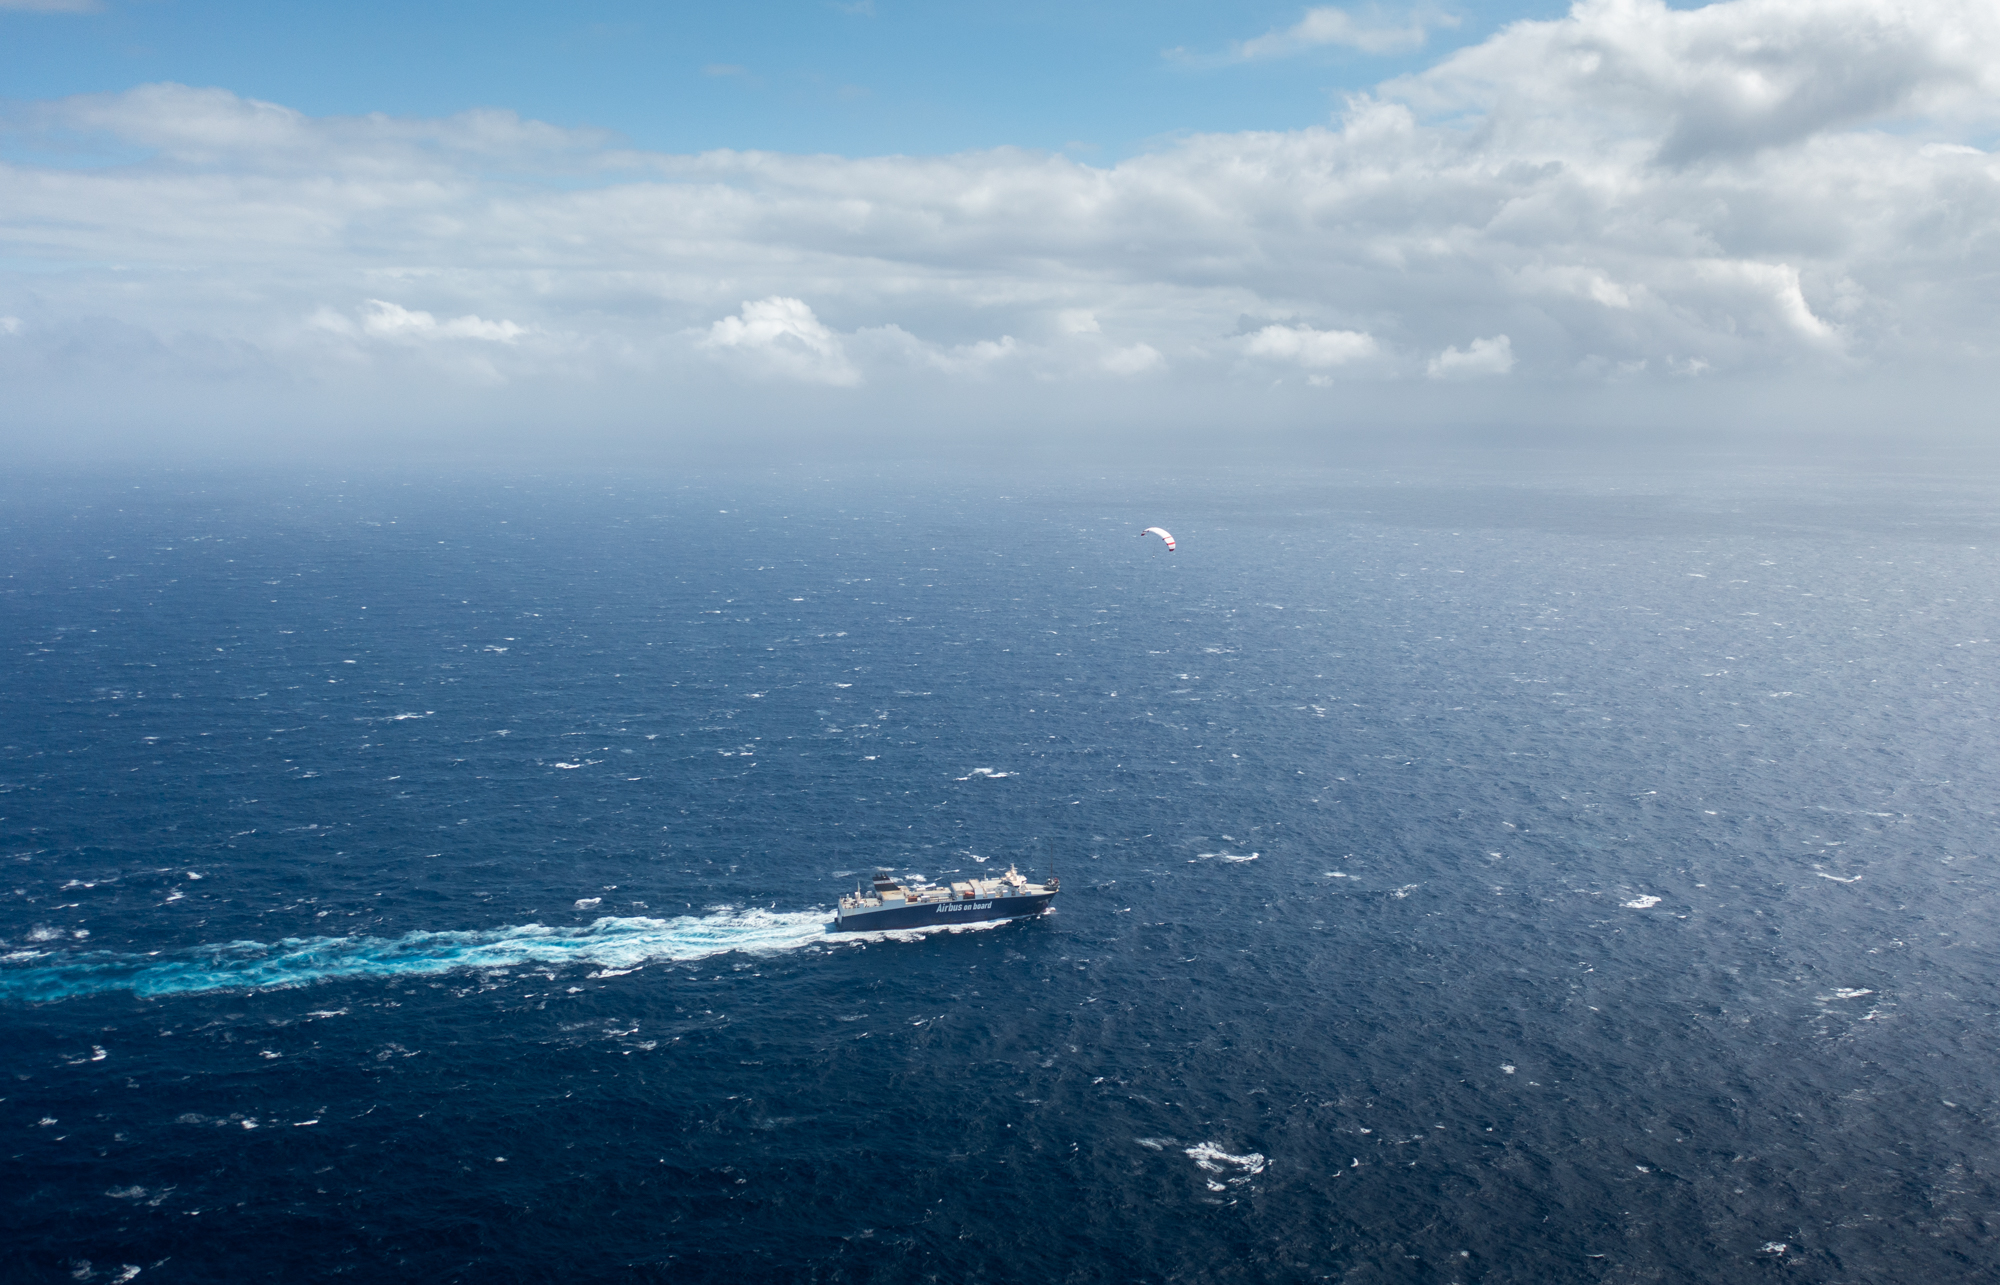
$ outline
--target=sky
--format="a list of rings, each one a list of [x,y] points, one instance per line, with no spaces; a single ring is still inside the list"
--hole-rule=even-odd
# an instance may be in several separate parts
[[[0,0],[0,81],[15,100],[116,92],[154,81],[218,87],[314,115],[444,116],[482,106],[569,128],[607,129],[631,146],[678,153],[730,148],[848,155],[935,154],[1012,145],[1114,161],[1181,132],[1288,128],[1324,118],[1344,93],[1411,70],[1522,17],[1560,17],[1563,5],[1482,2],[1446,10],[1355,10],[1344,41],[1331,29],[1242,55],[1243,44],[1295,29],[1309,12],[1303,5],[1156,0],[1149,3],[1022,0],[1007,5],[883,0],[667,4],[620,0],[575,4],[264,4],[154,0]]]
[[[2000,6],[1967,0],[1732,0],[1699,8],[1641,0],[1429,6],[849,3],[345,6],[144,0],[0,0],[0,444],[21,455],[542,447],[667,442],[1084,439],[1145,432],[1218,440],[1417,428],[1990,434],[2000,320]]]

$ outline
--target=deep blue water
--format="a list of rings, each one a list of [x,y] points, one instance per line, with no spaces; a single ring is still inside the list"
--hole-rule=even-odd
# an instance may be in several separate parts
[[[0,586],[0,1126],[5,1280],[1296,1281],[1987,1281],[2000,1258],[1995,916],[1996,491],[1990,479],[1755,472],[1488,478],[1388,469],[1039,480],[933,473],[15,478],[0,499],[8,560]],[[836,894],[878,867],[939,877],[1014,863],[1064,879],[1055,913],[1038,921],[846,943],[821,933]],[[1176,533],[1177,555],[1134,535],[1156,521]]]

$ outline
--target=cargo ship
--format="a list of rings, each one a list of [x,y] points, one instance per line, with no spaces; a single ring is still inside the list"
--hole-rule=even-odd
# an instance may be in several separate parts
[[[1048,907],[1059,890],[1059,880],[1052,874],[1044,885],[1031,882],[1011,865],[1004,874],[992,879],[975,879],[934,884],[914,876],[906,884],[887,874],[874,875],[871,891],[856,890],[839,898],[835,921],[827,927],[830,932],[867,931],[925,928],[1038,915]]]

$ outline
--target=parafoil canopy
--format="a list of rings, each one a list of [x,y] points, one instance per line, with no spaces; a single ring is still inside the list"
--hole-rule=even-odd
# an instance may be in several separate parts
[[[1169,552],[1173,552],[1177,546],[1171,534],[1163,528],[1156,526],[1144,528],[1140,535],[1156,535],[1163,540]]]

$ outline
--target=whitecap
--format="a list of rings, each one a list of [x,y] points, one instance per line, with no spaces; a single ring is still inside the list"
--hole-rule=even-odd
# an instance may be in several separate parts
[[[581,910],[594,909],[602,903],[602,897],[578,898],[574,903],[575,908]]]
[[[1835,999],[1852,999],[1874,994],[1874,990],[1862,988],[1836,988],[1834,992]]]
[[[1626,908],[1639,909],[1649,909],[1659,904],[1663,898],[1651,895],[1642,895],[1621,904]]]
[[[1861,876],[1843,877],[1824,872],[1814,872],[1821,878],[1845,884],[1849,884],[1860,881]]]
[[[1225,1166],[1233,1166],[1246,1176],[1262,1173],[1269,1162],[1263,1154],[1252,1152],[1240,1155],[1229,1153],[1216,1143],[1204,1142],[1185,1149],[1184,1153],[1193,1159],[1199,1168],[1207,1172],[1217,1173],[1226,1172]]]

